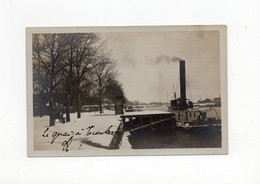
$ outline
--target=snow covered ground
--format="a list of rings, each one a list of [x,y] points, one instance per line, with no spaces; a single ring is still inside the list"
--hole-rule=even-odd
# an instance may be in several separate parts
[[[120,115],[115,115],[114,111],[105,110],[103,114],[99,114],[98,112],[87,112],[81,113],[81,118],[78,119],[76,113],[71,113],[71,121],[64,124],[56,121],[55,126],[49,126],[49,116],[38,117],[34,117],[34,151],[54,151],[85,150],[89,150],[108,149],[113,137],[116,132],[118,127],[121,122]],[[121,143],[120,148],[125,150],[132,149],[132,147],[128,140],[129,132],[124,132]],[[124,115],[143,114],[156,114],[167,113],[169,112],[157,111],[142,111],[138,112],[128,112]]]
[[[38,117],[34,117],[34,150],[38,151],[51,150],[55,150],[59,151],[61,150],[65,151],[74,150],[103,149],[107,149],[113,137],[114,133],[121,122],[120,115],[115,115],[113,111],[106,111],[102,114],[95,112],[90,112],[92,113],[85,112],[81,114],[81,118],[77,119],[76,117],[76,113],[71,113],[71,122],[63,124],[56,121],[55,126],[49,127],[49,116]]]

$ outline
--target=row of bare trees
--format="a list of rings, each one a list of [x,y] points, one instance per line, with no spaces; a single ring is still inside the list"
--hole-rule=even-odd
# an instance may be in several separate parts
[[[34,94],[36,94],[43,98],[47,98],[48,113],[50,117],[50,126],[54,126],[55,112],[55,106],[58,101],[65,107],[66,121],[70,121],[70,108],[72,104],[77,113],[77,118],[81,117],[82,102],[81,98],[83,93],[86,94],[92,92],[92,95],[99,97],[99,109],[101,114],[103,112],[102,105],[103,101],[113,102],[116,95],[123,95],[123,90],[121,85],[117,80],[118,72],[116,68],[116,60],[111,57],[111,51],[107,51],[105,48],[105,42],[99,33],[55,33],[53,34],[33,34],[33,86]],[[62,96],[61,102],[54,97],[58,95]],[[40,105],[44,106],[45,104]]]

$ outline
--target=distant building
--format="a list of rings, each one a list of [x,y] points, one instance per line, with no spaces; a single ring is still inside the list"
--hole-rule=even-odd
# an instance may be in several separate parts
[[[211,99],[207,98],[206,99],[198,100],[198,103],[212,103],[213,101]]]
[[[213,103],[214,102],[216,106],[221,106],[221,97],[217,97],[213,99]]]
[[[221,97],[217,97],[212,100],[215,102],[221,102]]]

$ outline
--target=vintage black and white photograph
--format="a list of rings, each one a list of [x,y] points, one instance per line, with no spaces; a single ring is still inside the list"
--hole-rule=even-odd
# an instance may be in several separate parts
[[[27,95],[28,117],[28,156],[68,156],[123,155],[163,155],[186,154],[227,154],[227,87],[226,68],[227,64],[226,55],[226,26],[149,26],[147,27],[108,27],[56,28],[27,28]]]

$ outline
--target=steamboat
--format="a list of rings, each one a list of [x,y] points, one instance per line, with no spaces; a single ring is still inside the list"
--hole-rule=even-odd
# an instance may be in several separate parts
[[[189,128],[213,126],[219,126],[221,125],[221,121],[217,112],[213,107],[209,106],[208,105],[207,109],[202,110],[198,107],[194,107],[193,102],[187,99],[186,96],[186,90],[185,63],[184,59],[179,61],[180,73],[180,98],[176,98],[175,94],[175,99],[174,99],[170,101],[169,112],[173,113],[173,114],[175,118],[177,128],[178,127]],[[215,117],[207,117],[207,113],[210,111],[214,111],[215,113]]]
[[[134,112],[123,115],[120,116],[124,125],[124,128],[130,132],[134,132],[140,130],[142,133],[147,130],[151,131],[155,130],[159,131],[166,128],[169,129],[175,129],[180,128],[189,129],[193,128],[214,127],[221,127],[221,120],[216,110],[212,107],[208,107],[203,109],[199,107],[195,107],[193,102],[186,98],[186,78],[185,63],[184,59],[179,61],[180,85],[180,97],[176,99],[176,94],[174,99],[170,100],[170,104],[167,112],[146,113],[145,111],[139,112]],[[209,112],[215,112],[215,117],[208,117],[207,114]]]

